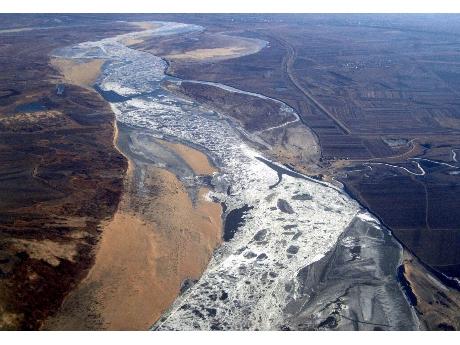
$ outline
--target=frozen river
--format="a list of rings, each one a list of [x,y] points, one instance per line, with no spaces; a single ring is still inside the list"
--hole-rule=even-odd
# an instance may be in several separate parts
[[[418,325],[412,309],[408,304],[396,280],[396,270],[400,260],[401,248],[374,218],[343,191],[324,182],[320,183],[295,173],[264,157],[241,136],[243,129],[222,115],[174,95],[161,87],[161,82],[165,80],[166,63],[159,57],[129,48],[122,43],[126,38],[148,35],[171,35],[204,30],[200,26],[175,23],[163,23],[159,28],[97,41],[84,43],[56,51],[57,56],[76,59],[102,58],[107,60],[97,86],[101,91],[118,97],[107,97],[119,123],[149,132],[151,136],[178,141],[192,146],[207,154],[220,170],[212,179],[213,190],[208,197],[227,206],[225,216],[234,210],[245,210],[241,224],[234,236],[217,250],[200,280],[181,295],[154,327],[160,330],[187,329],[258,329],[263,330],[282,329],[287,319],[296,315],[290,308],[294,302],[307,298],[301,288],[303,276],[298,274],[326,257],[345,238],[343,232],[359,220],[363,232],[347,230],[355,240],[373,244],[368,249],[366,259],[372,258],[371,252],[382,256],[382,260],[368,263],[368,268],[377,273],[365,277],[381,287],[377,293],[367,291],[357,298],[371,299],[371,304],[382,306],[377,315],[371,305],[365,313],[359,314],[364,324],[381,324],[390,329],[415,329]],[[365,240],[366,232],[371,232],[376,242]],[[391,255],[391,268],[384,261],[385,255]],[[319,319],[311,322],[313,328],[322,324]],[[395,305],[398,305],[397,316],[391,315]],[[348,322],[344,316],[342,328],[347,328]],[[359,308],[356,303],[349,303],[350,308]],[[343,315],[354,311],[344,308]],[[280,169],[287,171],[279,178]],[[356,280],[350,279],[349,285],[356,284]],[[232,92],[240,91],[229,87]]]

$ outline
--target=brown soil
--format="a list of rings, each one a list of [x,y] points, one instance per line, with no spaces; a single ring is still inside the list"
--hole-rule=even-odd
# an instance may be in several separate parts
[[[129,23],[135,25],[138,27],[144,30],[152,30],[157,28],[161,26],[161,24],[157,24],[150,22],[144,22],[140,21],[142,22],[131,22]],[[135,38],[129,37],[122,40],[123,44],[130,46],[143,43],[144,39],[139,37]]]
[[[418,259],[406,251],[404,254],[404,275],[410,285],[412,291],[417,299],[417,303],[415,307],[419,314],[420,319],[428,330],[460,330],[460,316],[458,312],[460,309],[460,293],[452,288],[447,287],[421,265]]]
[[[104,59],[94,59],[87,61],[85,60],[84,62],[71,59],[55,58],[50,60],[50,64],[54,67],[57,68],[67,82],[76,85],[84,87],[90,87],[93,85],[100,73],[100,70],[104,62]]]

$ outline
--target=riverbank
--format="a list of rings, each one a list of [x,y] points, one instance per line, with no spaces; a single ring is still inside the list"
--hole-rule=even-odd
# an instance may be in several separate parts
[[[50,59],[50,64],[59,71],[62,75],[63,81],[82,87],[93,90],[92,86],[97,79],[100,74],[102,65],[105,61],[102,59],[87,59],[83,61],[79,61],[71,59],[57,58]]]
[[[134,146],[137,140],[131,140],[134,131],[125,127],[119,127],[118,142],[122,141],[118,148],[128,159],[130,167],[125,178],[123,195],[118,210],[113,218],[101,226],[102,235],[96,254],[95,262],[88,275],[81,283],[66,299],[57,315],[45,324],[44,329],[75,330],[145,330],[152,325],[179,295],[183,282],[187,280],[197,280],[205,269],[215,249],[221,241],[221,205],[207,200],[207,189],[200,187],[194,204],[184,185],[174,173],[139,160],[131,152],[144,149]],[[184,146],[180,148],[184,157],[201,157],[202,153]],[[209,165],[207,171],[216,171],[216,168]],[[149,157],[148,150],[143,150],[144,154]],[[166,146],[178,144],[165,143]]]
[[[130,199],[126,200],[127,209],[141,215],[146,223],[153,224],[159,246],[155,251],[165,248],[164,255],[155,256],[157,281],[166,280],[183,291],[181,295],[155,325],[154,329],[226,329],[231,330],[254,329],[264,330],[284,329],[286,317],[290,312],[290,300],[299,294],[292,287],[294,277],[330,252],[348,226],[362,211],[358,204],[339,189],[325,183],[291,171],[280,176],[281,163],[273,161],[273,167],[264,161],[265,154],[257,149],[262,143],[246,133],[246,129],[223,114],[216,113],[196,102],[185,100],[161,87],[164,76],[165,63],[160,57],[128,48],[116,43],[115,39],[73,48],[66,56],[80,56],[98,51],[98,56],[115,62],[104,65],[104,79],[100,81],[101,95],[110,102],[120,124],[119,148],[134,162]],[[191,272],[204,262],[203,268],[208,260],[199,260],[209,247],[213,218],[209,212],[198,217],[203,193],[212,186],[212,199],[225,205],[227,217],[236,210],[247,208],[232,239],[219,247],[198,283],[192,284],[195,279]],[[206,154],[198,168],[209,162],[207,157],[218,163],[221,173],[212,176],[198,174],[185,150],[163,143],[159,138],[166,138],[177,143],[186,143]],[[356,322],[374,322],[396,329],[411,329],[414,323],[400,327],[399,319],[386,321],[386,309],[382,308],[369,320],[369,308],[387,305],[384,294],[382,303],[358,305],[364,317]],[[196,29],[174,23],[165,25],[170,34]],[[101,329],[110,329],[111,325],[104,317],[99,318]],[[405,306],[404,296],[393,279],[393,286]],[[277,123],[266,130],[282,130]],[[254,94],[258,102],[267,98],[262,95]],[[129,311],[122,310],[118,313],[130,317]],[[362,298],[368,302],[369,293]],[[354,246],[352,255],[359,250]],[[114,99],[107,94],[120,96]],[[117,329],[127,329],[119,324]]]

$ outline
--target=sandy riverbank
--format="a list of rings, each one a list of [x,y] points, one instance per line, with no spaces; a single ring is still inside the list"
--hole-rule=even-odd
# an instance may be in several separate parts
[[[86,88],[91,88],[97,79],[100,73],[102,65],[105,61],[102,59],[94,59],[82,61],[77,61],[73,59],[55,58],[50,59],[50,64],[54,67],[61,73],[64,80],[66,82]]]
[[[131,22],[129,23],[138,27],[142,30],[153,30],[162,26],[161,25],[160,23],[156,23],[145,21],[141,21],[137,22]],[[140,37],[135,37],[137,38],[131,37],[127,37],[121,40],[121,42],[126,45],[129,46],[142,43],[144,42],[144,39]]]
[[[175,299],[179,293],[182,282],[187,279],[198,279],[206,267],[213,251],[221,242],[221,206],[205,199],[207,191],[204,187],[199,190],[197,202],[193,205],[185,188],[173,173],[138,162],[118,146],[119,129],[114,120],[114,145],[127,158],[128,166],[125,178],[123,194],[116,215],[100,225],[101,237],[96,250],[94,263],[87,276],[66,298],[57,314],[44,322],[43,329],[56,330],[144,330],[153,324]],[[51,64],[60,71],[65,82],[88,88],[96,81],[104,60],[96,59],[84,62],[64,59],[52,59]],[[176,152],[197,175],[209,175],[217,171],[204,154],[187,146],[162,141],[162,145]],[[144,193],[138,190],[142,184]]]
[[[195,174],[200,175],[211,175],[218,171],[209,161],[208,157],[203,153],[199,151],[182,144],[168,142],[163,140],[157,140],[164,145],[171,149],[179,155],[194,172]]]
[[[166,170],[132,161],[125,179],[125,188],[119,208],[114,217],[101,226],[102,235],[95,258],[95,262],[87,277],[81,283],[66,299],[59,313],[45,324],[44,329],[75,330],[95,329],[114,330],[145,330],[154,323],[176,298],[179,293],[182,282],[187,279],[198,279],[206,267],[214,250],[221,243],[222,210],[220,205],[207,200],[205,187],[199,190],[197,203],[193,204],[184,186],[174,174]],[[206,156],[191,148],[181,147],[185,162],[193,162],[192,156],[204,158],[209,166],[201,165],[196,173],[215,172],[215,168],[209,165]],[[142,194],[138,189],[142,184]]]

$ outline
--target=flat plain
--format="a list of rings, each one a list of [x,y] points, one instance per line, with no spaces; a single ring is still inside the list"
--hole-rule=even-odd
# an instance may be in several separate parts
[[[169,73],[184,79],[196,79],[220,82],[246,91],[257,92],[284,102],[297,111],[303,123],[315,133],[321,147],[321,157],[314,168],[310,166],[306,170],[325,177],[332,176],[344,183],[348,191],[380,218],[403,244],[429,266],[452,277],[459,277],[460,215],[457,211],[460,196],[456,152],[460,146],[458,94],[460,90],[457,78],[460,66],[457,62],[460,30],[454,15],[441,18],[437,16],[320,16],[306,15],[287,17],[242,16],[228,24],[223,20],[210,26],[216,30],[269,41],[269,48],[238,59],[218,62],[202,60],[192,64],[177,60],[170,61]],[[205,16],[197,16],[195,22],[210,20]],[[422,159],[420,171],[414,158]],[[300,170],[303,164],[300,160],[296,165]]]

